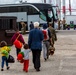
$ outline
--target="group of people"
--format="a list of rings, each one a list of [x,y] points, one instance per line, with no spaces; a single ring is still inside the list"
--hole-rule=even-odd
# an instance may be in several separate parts
[[[64,17],[63,20],[58,20],[58,29],[61,30],[66,30],[67,26],[66,25],[66,21]]]
[[[31,50],[32,54],[32,58],[34,59],[32,59],[34,67],[36,70],[36,71],[40,71],[41,63],[40,58],[42,49],[43,51],[43,55],[45,62],[49,57],[49,50],[50,46],[53,47],[54,47],[54,41],[58,40],[57,39],[56,33],[54,28],[52,26],[52,22],[49,22],[49,25],[45,24],[43,25],[43,29],[39,29],[39,23],[38,22],[34,22],[34,24],[33,22],[34,28],[30,30],[28,40],[28,45],[24,40],[22,34],[20,34],[18,30],[16,32],[11,39],[12,44],[17,38],[22,44],[23,42],[24,50],[21,50],[21,48],[17,48],[15,45],[16,49],[16,51],[17,57],[19,53],[22,52],[24,53],[24,59],[23,57],[24,60],[23,71],[28,72],[29,62],[29,53]],[[9,58],[5,55],[7,54],[4,54],[3,50],[7,50],[5,51],[8,52],[8,55],[10,50],[11,50],[3,40],[0,44],[1,49],[0,47],[0,49],[2,56],[1,71],[5,70],[4,69],[4,62],[6,62],[7,70],[11,67],[8,66],[7,58]],[[6,47],[8,48],[3,48]]]

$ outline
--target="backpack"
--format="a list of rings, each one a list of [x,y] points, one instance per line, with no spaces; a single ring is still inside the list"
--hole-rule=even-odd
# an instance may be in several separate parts
[[[7,57],[7,62],[10,63],[14,63],[15,61],[14,57],[11,55],[9,55],[8,59]]]
[[[42,29],[42,31],[44,36],[44,40],[49,40],[48,29]]]

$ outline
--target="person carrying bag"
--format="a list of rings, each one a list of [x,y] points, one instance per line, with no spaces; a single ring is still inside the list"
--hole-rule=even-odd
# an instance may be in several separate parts
[[[24,46],[25,42],[24,39],[22,35],[22,34],[19,33],[19,31],[18,29],[11,39],[11,42],[15,45],[16,51],[17,56],[21,50],[22,46],[22,43]]]
[[[22,48],[22,41],[21,43],[18,39],[20,35],[21,34],[19,34],[13,44],[16,46],[14,47],[21,48]]]

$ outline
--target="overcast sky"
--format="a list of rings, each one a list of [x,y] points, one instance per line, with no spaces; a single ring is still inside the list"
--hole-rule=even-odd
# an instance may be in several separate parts
[[[19,3],[20,0],[0,0],[0,4],[8,4]],[[45,3],[43,1],[45,0],[22,0],[23,2],[28,1],[26,2],[37,3]],[[75,9],[76,5],[76,0],[71,0],[72,5],[71,3],[73,9]],[[70,0],[65,0],[66,2],[66,8],[70,7],[69,6],[69,2],[68,1]],[[52,4],[56,5],[54,4],[56,4],[56,0],[52,0]],[[47,4],[49,0],[46,0]]]
[[[0,4],[4,4],[11,3],[17,3],[21,0],[0,0]],[[24,1],[33,2],[38,2],[36,3],[40,2],[43,2],[43,0],[22,0],[24,3]]]
[[[20,0],[0,0],[0,4],[8,4],[13,3],[11,4],[15,3],[19,3]],[[44,0],[22,0],[23,2],[28,1],[26,2],[37,3],[44,3]],[[53,2],[51,3],[55,4],[55,0],[53,0]],[[47,4],[49,0],[46,0]]]

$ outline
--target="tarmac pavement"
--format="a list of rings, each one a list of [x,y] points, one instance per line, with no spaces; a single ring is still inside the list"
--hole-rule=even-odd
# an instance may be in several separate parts
[[[16,60],[16,51],[14,46],[11,47],[11,51],[10,54],[14,56],[15,60],[15,63],[9,64],[10,65],[10,69],[8,70],[6,70],[6,66],[4,67],[4,71],[2,71],[1,70],[0,75],[76,75],[76,31],[70,30],[71,31],[65,30],[61,31],[57,31],[57,35],[58,39],[55,43],[55,49],[56,47],[55,53],[54,55],[49,57],[49,59],[45,62],[43,58],[43,53],[42,51],[41,58],[41,69],[40,67],[41,71],[40,72],[36,72],[36,71],[33,66],[32,59],[32,55],[30,51],[30,58],[29,71],[28,73],[24,72],[23,72],[22,68],[23,70],[23,64],[22,64],[17,61]],[[23,36],[25,40],[25,42],[27,42],[28,36],[28,34],[24,35]],[[1,63],[1,57],[0,59],[0,65]]]

